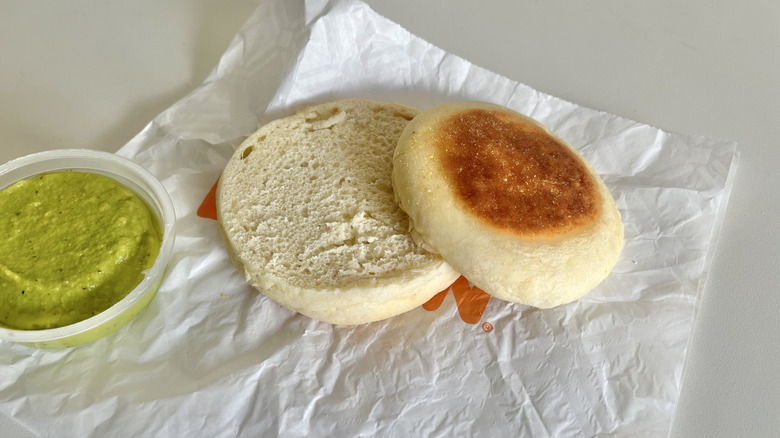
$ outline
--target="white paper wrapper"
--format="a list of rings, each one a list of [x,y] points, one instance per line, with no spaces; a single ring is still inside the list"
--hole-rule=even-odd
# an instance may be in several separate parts
[[[38,350],[6,342],[0,345],[0,411],[42,436],[465,436],[666,436],[679,394],[686,349],[736,163],[735,143],[667,133],[642,124],[566,102],[490,72],[432,46],[356,1],[265,1],[242,28],[204,85],[156,118],[118,153],[144,165],[160,178],[174,199],[178,219],[175,255],[155,302],[127,327],[95,343],[67,350]],[[504,104],[539,120],[583,152],[613,192],[625,224],[626,244],[617,266],[605,282],[580,302],[544,311],[490,299],[479,324],[467,324],[460,318],[451,292],[436,311],[418,309],[386,321],[355,327],[330,326],[288,311],[253,291],[229,262],[214,221],[196,216],[196,211],[236,146],[264,122],[311,104],[345,97],[358,97],[399,102],[423,109],[446,101],[472,99]],[[495,329],[485,332],[484,321]]]

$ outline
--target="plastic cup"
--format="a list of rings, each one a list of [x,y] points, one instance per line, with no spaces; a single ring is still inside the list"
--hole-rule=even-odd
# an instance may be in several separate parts
[[[0,325],[0,340],[6,340],[40,348],[58,348],[71,347],[91,342],[114,332],[132,320],[148,305],[156,294],[163,277],[167,265],[171,259],[175,234],[175,214],[171,198],[161,183],[148,171],[133,161],[111,153],[81,149],[65,149],[38,153],[19,158],[0,166],[0,191],[19,181],[39,174],[66,170],[95,173],[110,177],[130,189],[146,201],[156,215],[163,232],[160,251],[152,267],[147,270],[141,283],[117,303],[100,313],[84,320],[62,327],[37,330],[19,330]]]

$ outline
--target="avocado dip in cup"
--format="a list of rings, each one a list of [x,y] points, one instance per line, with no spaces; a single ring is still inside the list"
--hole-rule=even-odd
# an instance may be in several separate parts
[[[112,333],[133,319],[154,298],[171,256],[174,238],[175,215],[170,197],[160,182],[146,170],[130,160],[105,152],[69,149],[43,152],[14,160],[0,167],[0,338],[40,348],[58,348],[75,346],[90,342]]]

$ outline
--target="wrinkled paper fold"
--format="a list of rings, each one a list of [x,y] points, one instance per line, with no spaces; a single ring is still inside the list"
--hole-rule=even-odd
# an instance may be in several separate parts
[[[566,102],[475,66],[420,39],[356,1],[263,2],[244,25],[204,84],[160,115],[118,152],[144,165],[162,181],[174,200],[178,233],[172,262],[156,299],[142,314],[121,331],[81,348],[48,351],[1,343],[0,411],[42,436],[375,436],[450,436],[478,434],[485,436],[666,436],[678,397],[686,349],[736,165],[735,143],[670,133],[626,119]],[[578,302],[546,311],[490,299],[478,324],[469,324],[460,319],[451,292],[436,311],[420,308],[385,321],[354,327],[330,326],[290,312],[253,291],[229,262],[215,221],[196,216],[196,211],[237,145],[263,123],[309,105],[346,97],[393,101],[423,109],[451,100],[481,100],[505,105],[541,121],[582,152],[602,176],[616,200],[625,225],[625,248],[612,274],[597,289]]]

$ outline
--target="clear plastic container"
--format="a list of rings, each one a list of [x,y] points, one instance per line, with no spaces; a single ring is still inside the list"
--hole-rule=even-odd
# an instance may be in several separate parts
[[[175,213],[170,196],[160,182],[150,173],[135,162],[111,153],[80,149],[66,149],[37,153],[14,160],[0,166],[0,191],[19,181],[43,173],[67,170],[96,173],[110,177],[132,190],[145,200],[156,215],[163,231],[163,238],[158,256],[152,267],[145,272],[145,276],[141,283],[122,299],[106,310],[90,318],[62,327],[38,330],[18,330],[0,326],[0,339],[41,348],[60,348],[76,346],[96,340],[114,332],[129,322],[149,304],[157,292],[167,265],[171,258],[175,234]]]

